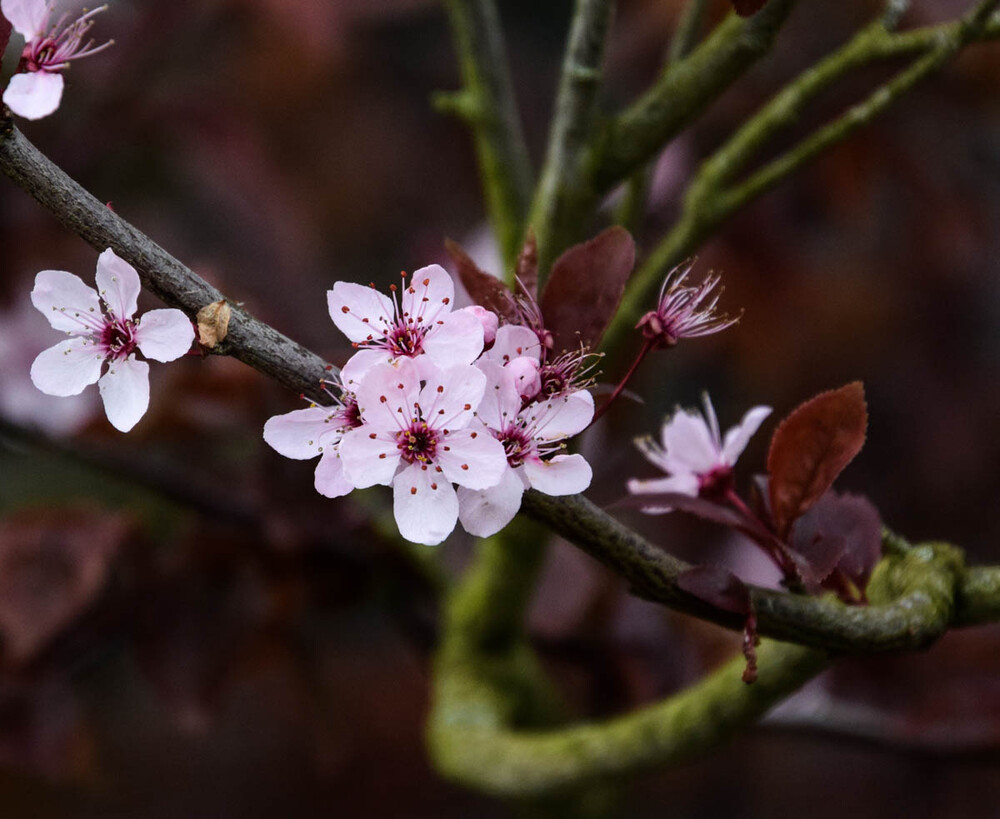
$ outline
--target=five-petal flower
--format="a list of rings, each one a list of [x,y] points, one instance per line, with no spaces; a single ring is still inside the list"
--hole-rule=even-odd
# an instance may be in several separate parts
[[[108,248],[98,258],[96,277],[97,291],[87,285],[77,276],[66,271],[44,270],[37,275],[31,297],[33,305],[44,314],[55,329],[65,332],[69,338],[39,354],[33,362],[30,373],[32,381],[38,389],[49,395],[66,396],[79,394],[86,386],[97,382],[109,422],[121,431],[128,432],[147,411],[149,399],[148,364],[136,358],[136,350],[147,358],[165,362],[174,360],[189,351],[194,338],[194,329],[189,319],[178,309],[160,309],[147,312],[139,319],[133,319],[141,286],[136,270]]]

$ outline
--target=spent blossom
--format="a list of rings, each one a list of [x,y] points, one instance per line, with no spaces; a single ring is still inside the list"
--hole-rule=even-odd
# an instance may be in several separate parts
[[[393,511],[401,535],[409,541],[429,545],[438,544],[451,533],[458,519],[459,504],[453,484],[470,489],[487,489],[499,483],[508,464],[502,444],[475,422],[475,413],[486,388],[486,376],[475,367],[465,363],[441,369],[428,362],[419,363],[403,357],[393,364],[382,362],[369,368],[356,388],[361,425],[345,433],[338,448],[347,479],[358,489],[380,484],[393,486]]]
[[[67,12],[50,26],[53,4],[48,0],[0,0],[0,10],[16,31],[24,37],[25,43],[16,74],[12,77],[3,95],[3,101],[15,114],[30,119],[38,119],[53,113],[59,106],[64,86],[63,71],[68,68],[72,60],[94,55],[112,45],[112,40],[96,46],[93,40],[87,39],[95,15],[108,7],[103,6],[84,13],[73,21]]]
[[[345,476],[339,453],[339,443],[347,431],[361,425],[357,402],[351,393],[343,393],[340,397],[328,388],[324,387],[332,402],[328,407],[312,404],[308,407],[270,418],[265,424],[263,432],[264,440],[281,455],[292,459],[305,460],[321,456],[315,471],[315,488],[320,494],[330,498],[340,497],[351,492],[355,487]]]
[[[590,485],[593,470],[581,454],[564,454],[565,440],[583,431],[591,422],[594,412],[594,403],[591,394],[584,390],[573,391],[523,406],[515,376],[510,368],[491,363],[481,367],[486,373],[488,386],[476,417],[503,446],[507,466],[498,484],[488,489],[462,488],[458,489],[459,517],[463,526],[469,533],[482,537],[490,536],[505,527],[519,510],[523,493],[528,487],[555,496],[580,493]]]
[[[752,436],[772,411],[770,407],[758,406],[749,410],[738,425],[728,430],[723,439],[712,403],[705,393],[703,413],[679,409],[662,425],[660,445],[648,437],[636,439],[636,445],[649,461],[667,473],[667,477],[645,480],[633,479],[628,482],[628,490],[633,494],[652,494],[675,493],[696,497],[721,498],[732,490],[733,467]],[[648,512],[670,512],[669,507],[654,505],[643,509]]]
[[[482,352],[484,344],[484,326],[479,317],[468,309],[453,311],[454,285],[450,276],[440,265],[430,265],[414,272],[407,283],[405,273],[401,287],[390,285],[391,299],[373,288],[347,282],[336,282],[328,294],[328,308],[334,324],[351,340],[358,351],[342,369],[342,378],[346,388],[354,390],[366,370],[377,364],[405,359],[417,359],[422,366],[425,361],[440,367],[471,364]]]
[[[661,288],[656,308],[643,316],[636,326],[653,348],[674,346],[680,339],[704,336],[723,330],[739,321],[739,316],[731,318],[725,314],[716,316],[715,311],[722,290],[715,291],[720,281],[718,274],[709,274],[699,286],[684,285],[693,265],[692,259],[673,269],[666,277]]]
[[[69,338],[42,352],[35,358],[30,371],[32,382],[44,393],[56,396],[78,395],[88,385],[97,382],[109,422],[123,433],[129,431],[147,411],[149,400],[148,364],[136,357],[137,351],[147,358],[163,362],[172,361],[187,353],[194,339],[194,328],[184,313],[176,309],[156,309],[134,319],[141,285],[135,269],[109,248],[99,255],[96,274],[97,290],[87,285],[77,276],[66,271],[44,270],[37,275],[31,295],[32,302],[54,328],[67,334]]]

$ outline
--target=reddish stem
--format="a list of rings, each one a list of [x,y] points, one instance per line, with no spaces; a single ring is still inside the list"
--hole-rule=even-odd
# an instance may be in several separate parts
[[[622,379],[606,402],[596,411],[590,424],[596,423],[599,418],[604,415],[607,410],[614,400],[620,395],[644,358],[653,347],[652,340],[646,339],[636,358]]]

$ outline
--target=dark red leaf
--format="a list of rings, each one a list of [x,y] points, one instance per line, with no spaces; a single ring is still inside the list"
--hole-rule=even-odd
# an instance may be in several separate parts
[[[581,343],[591,349],[596,348],[620,302],[635,260],[635,246],[631,235],[623,228],[616,226],[607,229],[591,240],[570,248],[556,260],[541,298],[540,307],[548,329],[553,334],[556,351],[578,349]]]
[[[456,265],[459,277],[474,303],[494,312],[501,318],[513,323],[517,321],[513,297],[510,291],[500,279],[480,269],[462,248],[455,242],[450,239],[445,239],[446,250]]]
[[[746,519],[733,509],[707,499],[678,493],[651,493],[631,495],[617,502],[615,506],[637,507],[647,509],[663,509],[676,510],[690,513],[709,521],[740,530],[748,525]]]
[[[529,227],[526,239],[517,261],[516,272],[517,277],[525,294],[532,300],[537,302],[538,296],[537,291],[538,271],[537,241],[533,230]]]
[[[757,12],[766,4],[768,0],[732,0],[733,5],[737,13],[741,16],[749,16]]]
[[[779,537],[785,540],[793,522],[814,504],[830,487],[838,475],[863,447],[867,424],[867,413],[862,382],[854,382],[839,389],[822,393],[799,406],[778,426],[772,439],[767,461],[771,512]]]
[[[713,565],[699,565],[685,571],[677,575],[677,584],[679,588],[723,610],[743,615],[749,615],[752,609],[749,591],[745,584],[734,574],[721,566]]]

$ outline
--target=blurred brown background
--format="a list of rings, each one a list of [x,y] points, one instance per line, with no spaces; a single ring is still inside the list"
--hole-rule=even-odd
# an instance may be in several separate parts
[[[323,500],[312,490],[312,464],[282,460],[260,440],[264,420],[301,404],[236,361],[192,358],[152,369],[152,410],[128,437],[107,425],[92,388],[80,401],[42,396],[27,381],[31,359],[58,338],[27,300],[33,275],[46,267],[92,276],[97,255],[5,180],[0,180],[0,810],[6,816],[355,816],[430,817],[506,816],[508,808],[440,781],[421,748],[435,620],[436,576],[384,535],[389,493],[373,489],[342,501]],[[386,282],[400,271],[443,260],[447,235],[493,265],[470,143],[462,126],[431,111],[431,92],[458,86],[443,10],[428,0],[179,0],[169,3],[115,1],[94,30],[116,47],[71,68],[63,106],[55,116],[21,127],[38,146],[101,199],[258,316],[334,361],[349,353],[327,317],[324,293],[335,280]],[[980,562],[1000,560],[1000,262],[1000,43],[975,47],[874,124],[738,215],[700,254],[699,267],[724,272],[726,310],[746,312],[737,328],[649,360],[633,387],[647,402],[617,406],[583,444],[597,457],[592,499],[611,504],[641,467],[630,438],[657,429],[663,413],[710,390],[725,427],[755,403],[771,404],[779,417],[815,392],[860,378],[866,384],[871,419],[868,444],[837,486],[870,496],[889,525],[912,539],[949,538]],[[922,656],[845,662],[764,726],[704,762],[640,778],[623,792],[621,816],[994,816],[1000,800],[1000,679],[995,627],[953,634]],[[629,598],[621,584],[565,544],[555,549],[531,612],[536,643],[580,715],[619,714],[689,682],[734,650],[736,637]],[[648,249],[675,217],[683,188],[701,160],[783,81],[845,40],[879,5],[852,0],[801,4],[774,51],[667,151],[658,166],[650,215],[638,242]],[[522,112],[535,159],[541,156],[570,3],[500,3]],[[621,1],[606,71],[606,107],[620,108],[652,81],[681,5],[680,0]],[[751,580],[766,574],[747,546],[683,516],[649,518],[620,513],[685,559],[727,561]],[[861,73],[825,97],[796,132],[803,135],[888,74],[882,68]],[[917,26],[956,16],[965,3],[921,0],[904,21]],[[465,565],[472,544],[459,533],[436,554],[448,574]],[[770,422],[743,456],[741,481],[763,467]],[[626,363],[606,362],[609,382]]]

